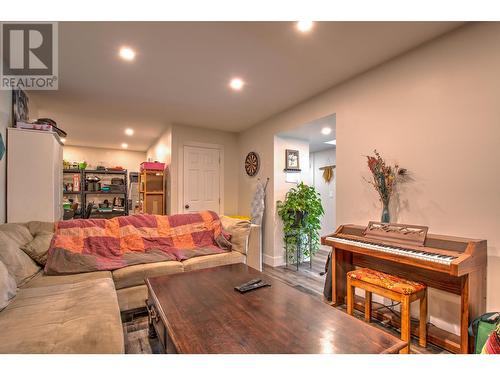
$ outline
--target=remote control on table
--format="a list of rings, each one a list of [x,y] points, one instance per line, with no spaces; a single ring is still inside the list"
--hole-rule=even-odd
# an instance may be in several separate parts
[[[253,279],[240,285],[237,287],[241,288],[249,286],[253,284],[257,284],[257,283],[261,282],[261,279]]]
[[[271,285],[263,281],[260,281],[260,282],[252,284],[245,286],[234,287],[237,290],[241,293],[245,293],[252,290],[267,286],[269,286]]]

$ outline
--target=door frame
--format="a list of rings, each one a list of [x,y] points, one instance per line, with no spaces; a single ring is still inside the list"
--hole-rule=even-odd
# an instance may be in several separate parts
[[[178,157],[179,155],[178,186],[178,213],[184,213],[184,151],[185,147],[195,147],[209,149],[215,149],[219,151],[220,160],[219,169],[219,198],[220,196],[219,212],[216,213],[220,215],[224,213],[224,146],[219,144],[215,144],[199,142],[184,142],[179,148]]]

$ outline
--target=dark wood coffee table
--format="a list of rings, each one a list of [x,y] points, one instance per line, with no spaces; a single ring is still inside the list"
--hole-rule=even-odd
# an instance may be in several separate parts
[[[397,353],[407,345],[398,338],[365,323],[277,280],[242,264],[236,264],[146,279],[149,294],[147,303],[150,316],[150,323],[167,353],[328,353]],[[272,286],[241,294],[234,290],[235,286],[255,278],[267,280]]]

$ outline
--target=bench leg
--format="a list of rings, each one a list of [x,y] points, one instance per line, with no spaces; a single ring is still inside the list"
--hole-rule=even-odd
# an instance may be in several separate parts
[[[424,290],[423,296],[420,300],[420,310],[419,333],[419,344],[422,348],[427,346],[427,325],[428,313],[428,309],[427,290]]]
[[[353,315],[354,291],[354,287],[351,284],[351,280],[348,276],[347,278],[347,312],[349,315]]]
[[[408,295],[403,295],[401,302],[401,340],[407,342],[407,347],[400,351],[401,354],[410,354],[410,342],[411,338],[410,327],[410,299]]]
[[[371,315],[372,297],[372,293],[368,291],[365,291],[365,321],[369,323],[371,320]]]

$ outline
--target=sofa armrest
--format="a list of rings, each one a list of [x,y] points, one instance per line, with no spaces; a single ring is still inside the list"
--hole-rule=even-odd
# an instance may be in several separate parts
[[[250,232],[247,240],[246,263],[249,266],[262,272],[262,248],[261,225],[251,224]]]

